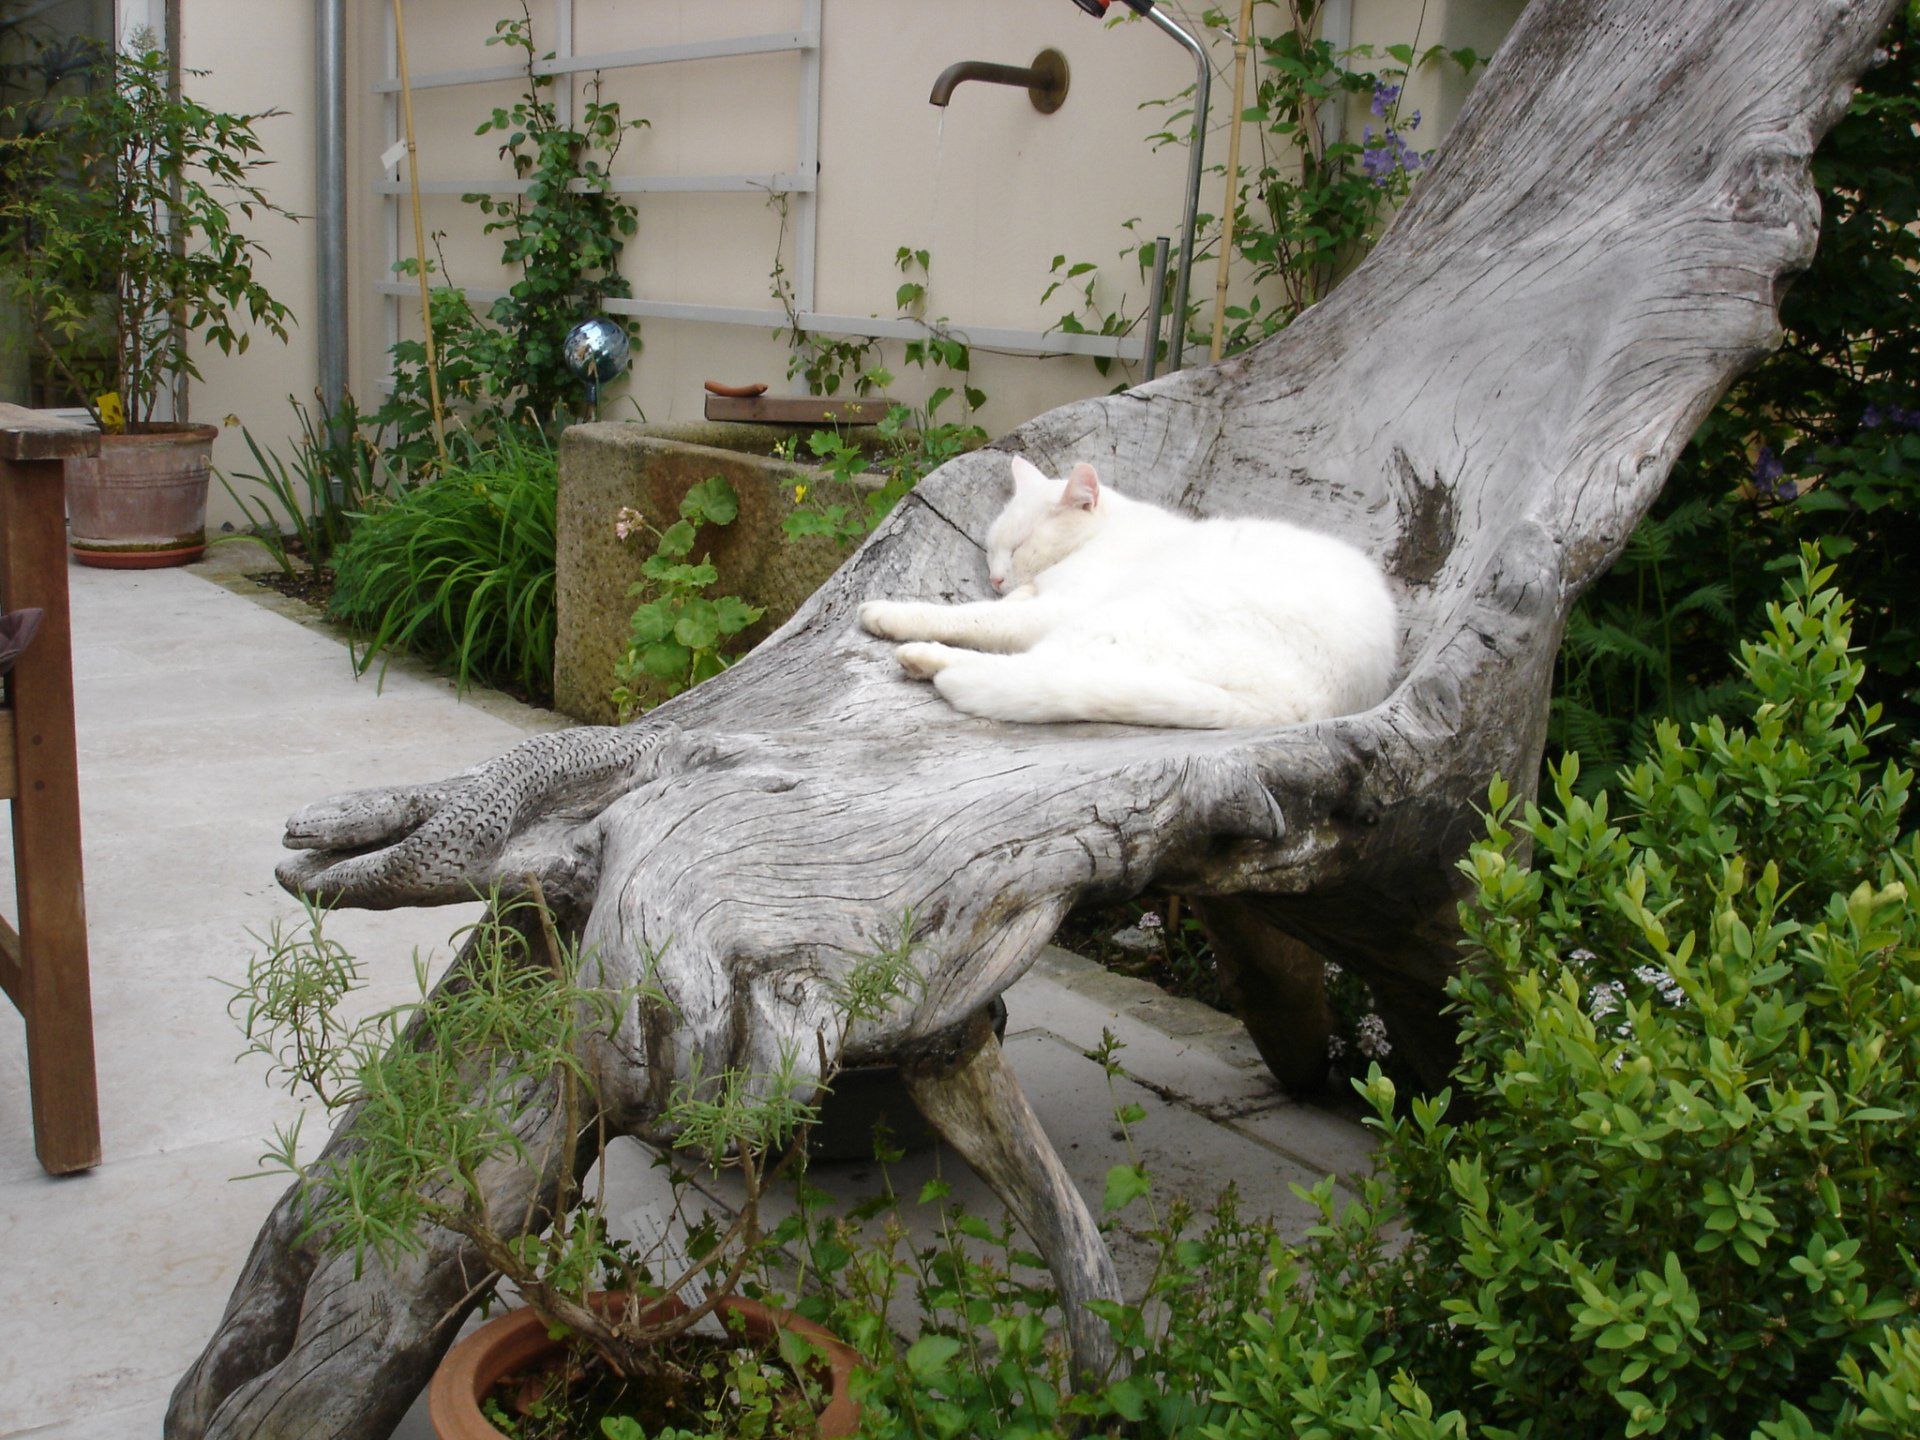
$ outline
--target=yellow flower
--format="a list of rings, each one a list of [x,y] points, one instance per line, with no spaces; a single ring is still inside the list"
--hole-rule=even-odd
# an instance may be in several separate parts
[[[807,486],[803,484],[796,484],[794,488],[794,498],[796,503],[804,502],[807,492]]]

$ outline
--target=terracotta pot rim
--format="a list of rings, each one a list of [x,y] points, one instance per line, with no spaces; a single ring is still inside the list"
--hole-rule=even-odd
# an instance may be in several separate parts
[[[124,432],[102,433],[102,443],[118,446],[133,445],[184,445],[210,442],[216,439],[220,432],[218,427],[211,424],[157,422]]]
[[[490,1321],[454,1345],[442,1359],[428,1387],[428,1414],[439,1440],[506,1440],[483,1416],[481,1402],[505,1374],[541,1356],[559,1350],[564,1342],[550,1340],[545,1323],[531,1308],[517,1308]],[[818,1417],[818,1435],[824,1440],[852,1435],[858,1426],[859,1408],[850,1394],[850,1380],[858,1362],[857,1352],[822,1327],[799,1316],[732,1295],[719,1301],[719,1312],[739,1315],[749,1334],[766,1340],[783,1329],[802,1336],[821,1351],[830,1374],[829,1396]],[[648,1315],[666,1319],[686,1313],[686,1305],[671,1295],[646,1307]],[[617,1292],[604,1292],[587,1297],[591,1307],[604,1313],[624,1305],[626,1297]]]

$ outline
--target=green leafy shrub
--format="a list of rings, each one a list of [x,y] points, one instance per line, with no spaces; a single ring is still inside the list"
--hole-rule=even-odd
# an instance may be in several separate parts
[[[554,645],[557,466],[553,452],[537,435],[506,428],[487,446],[458,431],[446,471],[364,515],[336,559],[335,590],[328,610],[364,637],[353,653],[356,670],[362,673],[380,656],[403,649],[449,664],[462,687],[477,681],[508,684],[538,698],[550,694]]]
[[[174,386],[201,377],[189,335],[227,355],[246,352],[255,328],[284,342],[291,313],[254,275],[266,250],[240,224],[266,216],[289,216],[261,189],[259,171],[267,162],[255,125],[285,112],[216,112],[184,95],[173,63],[149,30],[130,35],[127,50],[99,47],[78,64],[88,83],[49,101],[24,101],[0,111],[0,295],[21,306],[32,340],[61,383],[108,432],[149,426]]]
[[[559,427],[584,410],[582,386],[565,364],[561,345],[572,326],[606,299],[631,297],[631,283],[618,271],[622,252],[638,229],[638,212],[629,200],[612,190],[611,168],[628,134],[650,124],[644,119],[624,119],[618,101],[603,100],[598,75],[585,80],[577,124],[564,120],[554,98],[555,76],[539,70],[540,54],[527,6],[519,16],[499,20],[486,43],[518,52],[524,87],[512,104],[494,108],[474,133],[501,135],[500,153],[527,188],[511,195],[472,193],[461,196],[484,216],[483,234],[501,236],[501,263],[517,277],[482,313],[456,284],[434,284],[428,303],[444,404],[461,409],[471,427],[484,436],[503,423]],[[430,470],[438,463],[425,341],[406,337],[392,346],[393,393],[374,418],[389,452],[410,474]],[[402,259],[394,269],[407,277],[444,272],[444,266],[425,256]],[[614,316],[633,344],[638,349],[636,322]]]
[[[880,443],[877,454],[854,444],[838,429],[818,429],[806,435],[805,448],[820,467],[816,480],[795,487],[795,508],[782,519],[782,532],[788,540],[822,536],[850,551],[928,474],[953,457],[980,447],[989,437],[984,429],[969,418],[942,421],[937,414],[955,392],[943,385],[932,392],[924,406],[892,405],[873,427]],[[782,452],[789,460],[798,460],[801,448],[795,440]],[[984,395],[968,386],[969,394],[984,403]]]
[[[1234,1440],[1296,1422],[1304,1389],[1347,1418],[1325,1433],[1513,1436],[1913,1434],[1920,1421],[1918,1142],[1920,1138],[1920,838],[1900,830],[1909,772],[1872,769],[1868,743],[1880,713],[1857,699],[1865,669],[1849,649],[1848,608],[1809,556],[1759,642],[1742,647],[1751,723],[1665,724],[1613,797],[1582,798],[1571,758],[1556,769],[1554,805],[1514,810],[1497,786],[1488,834],[1465,863],[1477,893],[1463,909],[1470,957],[1453,991],[1462,1021],[1461,1114],[1445,1094],[1396,1113],[1394,1088],[1376,1073],[1364,1088],[1384,1137],[1384,1172],[1363,1208],[1325,1221],[1302,1261],[1308,1297],[1275,1294],[1222,1375],[1234,1418],[1209,1435]],[[1398,1256],[1379,1258],[1387,1221],[1408,1234]]]
[[[1180,1199],[1162,1206],[1131,1142],[1131,1126],[1146,1115],[1135,1105],[1117,1105],[1114,1115],[1132,1158],[1108,1173],[1102,1204],[1103,1229],[1125,1224],[1146,1242],[1155,1261],[1142,1296],[1096,1307],[1113,1332],[1119,1357],[1111,1372],[1074,1383],[1057,1329],[1059,1298],[1047,1269],[1009,1219],[986,1218],[955,1201],[945,1180],[934,1178],[909,1197],[895,1190],[888,1165],[900,1156],[880,1146],[881,1191],[856,1204],[802,1182],[795,1213],[768,1236],[798,1261],[798,1270],[764,1275],[761,1283],[775,1293],[798,1292],[785,1304],[818,1321],[861,1351],[867,1366],[854,1385],[863,1410],[861,1435],[919,1440],[1123,1434],[1145,1440],[1192,1436],[1226,1412],[1212,1397],[1219,1357],[1263,1292],[1263,1276],[1278,1240],[1270,1223],[1243,1215],[1231,1190],[1204,1216]],[[933,1212],[936,1239],[917,1249],[907,1238],[913,1212]],[[918,1309],[918,1333],[898,1338],[891,1319],[907,1299]],[[1112,1079],[1120,1074],[1119,1045],[1109,1035],[1093,1056]]]

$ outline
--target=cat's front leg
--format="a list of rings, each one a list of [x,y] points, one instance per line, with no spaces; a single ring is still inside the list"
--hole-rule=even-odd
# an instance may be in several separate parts
[[[858,610],[859,626],[868,633],[883,639],[910,640],[934,638],[929,629],[935,622],[935,614],[948,608],[925,602],[878,600],[863,603]]]
[[[995,601],[942,605],[924,602],[872,601],[861,605],[858,619],[863,629],[881,638],[904,641],[934,641],[988,652],[1013,653],[1028,649],[1053,627],[1052,607],[1036,599],[1023,598],[1020,602]]]
[[[968,652],[934,642],[915,641],[900,645],[895,652],[898,663],[907,674],[918,679],[929,679],[954,663],[967,657]]]

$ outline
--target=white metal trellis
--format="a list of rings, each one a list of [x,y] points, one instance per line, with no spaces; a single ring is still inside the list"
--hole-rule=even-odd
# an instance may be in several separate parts
[[[794,300],[800,326],[811,332],[906,340],[925,338],[931,328],[917,320],[821,313],[814,307],[817,260],[822,0],[803,0],[801,25],[796,29],[581,55],[574,47],[574,0],[555,0],[555,40],[552,57],[534,62],[535,73],[559,77],[607,70],[765,54],[797,53],[802,64],[795,168],[789,172],[622,177],[607,187],[618,194],[729,193],[791,196],[794,209]],[[1140,360],[1145,344],[1137,338],[941,323],[941,331],[980,348],[1029,355],[1072,355]],[[601,306],[610,313],[644,318],[782,329],[789,323],[785,311],[760,307],[737,307],[637,298],[607,298]],[[505,64],[415,74],[410,81],[414,90],[488,83],[522,76],[524,66]],[[423,195],[508,194],[524,192],[528,182],[499,176],[422,179]],[[387,16],[386,72],[371,88],[385,101],[385,144],[392,148],[399,134],[397,54],[392,15]],[[386,206],[386,277],[401,258],[400,198],[406,183],[383,171],[373,190]],[[383,300],[387,349],[400,339],[400,299],[414,292],[414,287],[383,277],[374,287]],[[506,292],[498,288],[467,289],[470,298],[485,305]],[[571,84],[558,87],[563,118],[571,118]]]

